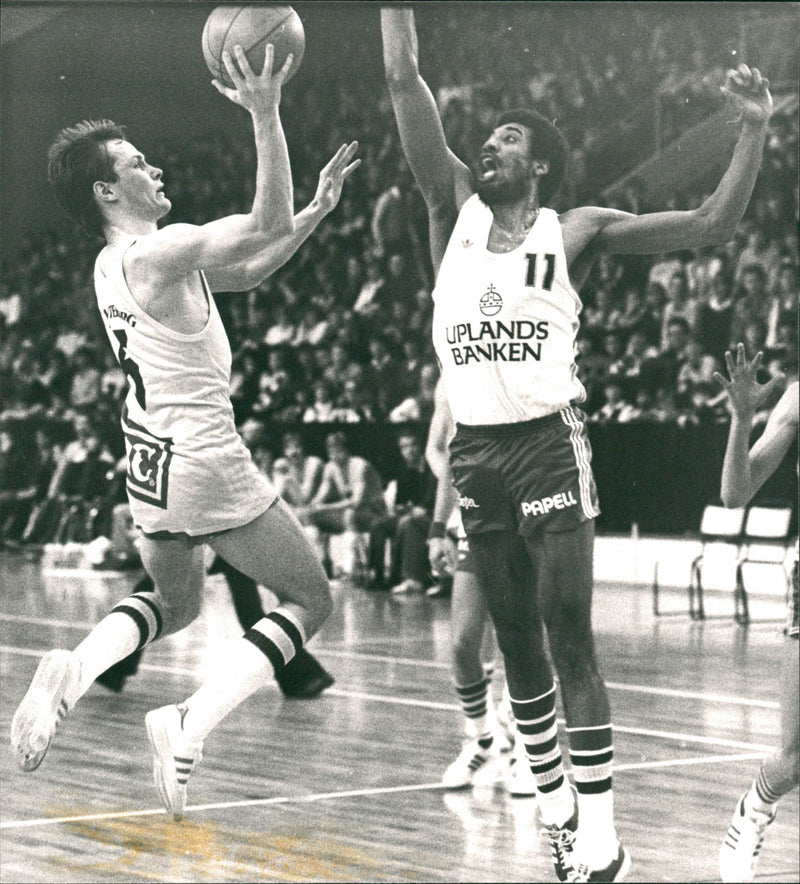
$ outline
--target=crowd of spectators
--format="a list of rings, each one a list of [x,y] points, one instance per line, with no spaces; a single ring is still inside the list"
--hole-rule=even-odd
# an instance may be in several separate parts
[[[254,290],[217,298],[233,350],[232,399],[238,421],[300,428],[308,423],[417,422],[424,427],[432,412],[437,370],[430,337],[432,272],[428,258],[425,209],[402,157],[386,92],[374,77],[336,79],[327,69],[325,90],[287,90],[284,113],[299,206],[313,195],[318,171],[340,143],[357,136],[363,165],[347,184],[339,207],[286,266]],[[600,257],[583,285],[579,369],[588,394],[586,409],[592,421],[676,421],[684,425],[728,421],[727,406],[712,378],[732,343],[744,340],[750,353],[763,349],[765,373],[797,373],[797,110],[774,117],[754,198],[732,241],[719,247],[652,257]],[[572,143],[572,170],[558,208],[578,202],[600,204],[609,138],[619,138],[618,121],[632,122],[646,95],[705,95],[702,114],[712,109],[710,96],[730,63],[734,35],[696,27],[634,6],[623,13],[615,6],[592,12],[583,23],[584,34],[562,34],[555,6],[537,7],[537,33],[523,27],[527,4],[507,4],[501,17],[480,3],[447,10],[437,3],[434,13],[419,12],[421,40],[434,31],[452,52],[437,54],[426,76],[434,83],[450,145],[466,159],[500,107],[531,104],[559,123]],[[117,421],[126,381],[102,332],[92,290],[92,266],[98,243],[59,229],[26,235],[16,255],[4,263],[0,289],[0,488],[4,498],[25,502],[3,508],[3,532],[15,537],[44,535],[47,518],[33,526],[34,503],[55,496],[75,498],[63,468],[83,434],[96,435],[99,449],[77,457],[100,462],[106,481],[119,476],[124,452]],[[251,197],[253,158],[251,140],[219,131],[212,136],[154,150],[173,204],[171,219],[201,222],[242,209]],[[647,207],[635,185],[615,204],[632,211],[696,207],[706,195],[702,188],[675,194],[669,206]],[[695,105],[684,115],[672,113],[668,137],[698,121]],[[69,482],[97,482],[96,470],[66,471]],[[477,52],[469,34],[479,36],[485,51]],[[116,478],[109,486],[116,500],[121,492]],[[499,66],[489,48],[504,53]],[[471,15],[469,29],[458,17]]]

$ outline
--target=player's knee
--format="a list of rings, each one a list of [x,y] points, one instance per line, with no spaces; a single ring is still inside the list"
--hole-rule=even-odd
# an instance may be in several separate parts
[[[155,594],[162,616],[163,624],[161,635],[168,635],[177,632],[191,624],[200,614],[202,603],[202,579],[186,586],[183,592],[166,594],[160,592],[156,586]]]
[[[574,636],[564,639],[555,639],[550,635],[550,645],[553,663],[562,682],[575,684],[582,681],[600,678],[592,642],[591,635],[578,639]]]

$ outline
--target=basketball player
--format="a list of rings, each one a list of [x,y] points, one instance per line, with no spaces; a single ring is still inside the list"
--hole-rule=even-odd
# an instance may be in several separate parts
[[[61,132],[50,149],[48,172],[60,204],[91,233],[102,235],[107,243],[95,261],[95,286],[100,312],[112,346],[130,382],[122,419],[128,457],[127,491],[134,521],[142,532],[140,555],[157,591],[132,595],[115,607],[73,651],[55,650],[45,655],[12,722],[11,743],[24,771],[41,764],[58,724],[100,673],[138,648],[189,625],[199,613],[204,576],[203,544],[207,543],[226,561],[277,595],[280,604],[217,656],[213,676],[184,702],[148,712],[145,721],[154,757],[154,778],[166,808],[179,820],[183,815],[188,777],[201,756],[202,741],[222,718],[285,666],[328,617],[332,604],[327,580],[295,517],[256,466],[236,429],[229,391],[231,352],[211,291],[248,290],[287,260],[338,202],[343,183],[360,161],[352,161],[358,144],[343,146],[321,172],[315,199],[294,218],[291,170],[279,112],[281,92],[292,57],[273,75],[274,48],[268,45],[263,71],[255,75],[239,46],[224,58],[234,88],[213,81],[219,92],[248,111],[253,123],[257,160],[255,195],[250,211],[201,225],[177,224],[157,227],[172,206],[164,193],[161,170],[150,164],[111,121],[83,122]]]
[[[581,303],[569,279],[598,252],[657,253],[727,241],[748,204],[761,160],[772,103],[765,78],[743,65],[728,74],[725,91],[742,128],[730,165],[714,193],[697,210],[637,215],[606,208],[576,208],[560,216],[544,206],[558,189],[568,153],[564,138],[546,119],[528,109],[503,112],[471,170],[449,151],[435,100],[420,74],[413,11],[402,6],[381,9],[386,77],[405,155],[428,207],[435,272],[433,339],[456,432],[450,446],[450,460],[471,552],[502,650],[513,709],[537,783],[539,804],[559,880],[616,881],[627,873],[631,861],[614,828],[612,784],[612,729],[606,689],[597,667],[591,625],[593,526],[599,512],[584,415],[577,406],[585,399],[574,356]],[[578,802],[565,774],[557,736],[555,686],[545,649],[545,628],[561,687]]]
[[[480,590],[466,537],[459,516],[454,539],[449,525],[451,514],[458,514],[457,499],[447,456],[447,446],[455,429],[440,381],[435,389],[435,407],[428,434],[426,457],[438,481],[432,524],[429,533],[429,559],[435,575],[453,575],[450,623],[453,680],[465,719],[465,731],[468,737],[456,759],[446,769],[441,782],[447,789],[461,789],[473,784],[477,773],[497,754],[511,748],[513,752],[506,783],[510,793],[515,796],[535,795],[533,776],[524,754],[523,741],[517,738],[510,710],[506,711],[507,690],[497,714],[492,706],[490,688],[496,646],[493,627],[489,621],[485,598]]]
[[[786,632],[788,637],[781,662],[781,745],[761,766],[750,788],[737,802],[732,821],[721,847],[719,857],[721,878],[725,882],[749,882],[754,880],[755,868],[768,825],[775,819],[778,800],[798,786],[800,757],[798,738],[800,727],[798,668],[798,564],[796,559],[793,570],[793,589]],[[715,377],[727,390],[732,416],[722,472],[721,497],[727,507],[741,507],[748,504],[765,481],[781,463],[798,433],[798,381],[789,385],[771,413],[763,433],[750,450],[749,445],[753,416],[784,377],[779,376],[762,385],[755,379],[763,356],[759,352],[750,363],[746,359],[744,345],[738,344],[735,358],[728,351],[725,358],[730,381],[715,372]]]

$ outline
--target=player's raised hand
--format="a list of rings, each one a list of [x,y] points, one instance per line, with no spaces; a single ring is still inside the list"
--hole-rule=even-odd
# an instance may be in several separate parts
[[[231,88],[215,78],[212,82],[217,90],[235,103],[245,108],[253,114],[267,113],[279,105],[281,98],[281,90],[291,67],[294,55],[288,54],[282,67],[273,73],[274,45],[267,43],[263,68],[260,74],[256,74],[252,69],[242,47],[238,45],[234,46],[233,57],[227,51],[223,52],[222,59],[235,88]]]
[[[776,387],[781,386],[785,379],[783,375],[772,377],[765,385],[756,380],[763,356],[759,351],[751,362],[746,359],[744,344],[738,343],[735,358],[729,350],[724,356],[730,381],[718,372],[714,372],[714,378],[727,392],[733,412],[741,417],[750,418],[767,399]]]
[[[769,89],[769,81],[756,69],[740,63],[736,69],[728,70],[725,85],[721,87],[736,122],[741,120],[752,125],[765,125],[772,113],[773,101]]]
[[[361,163],[360,159],[352,160],[358,148],[358,142],[354,141],[349,144],[341,146],[337,152],[320,172],[317,190],[315,196],[315,200],[326,214],[333,210],[339,202],[344,181]]]

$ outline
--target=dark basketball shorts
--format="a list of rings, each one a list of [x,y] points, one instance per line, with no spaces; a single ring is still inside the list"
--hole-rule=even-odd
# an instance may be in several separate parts
[[[792,587],[789,602],[789,608],[787,620],[786,633],[789,636],[797,639],[800,632],[799,620],[800,606],[798,602],[799,588],[798,570],[799,564],[795,561],[792,574]]]
[[[450,444],[450,460],[466,535],[497,530],[516,530],[523,536],[528,536],[541,529],[553,532],[571,530],[600,514],[596,487],[591,468],[591,450],[583,412],[571,406],[545,417],[519,423],[481,426],[457,424],[455,435]]]

